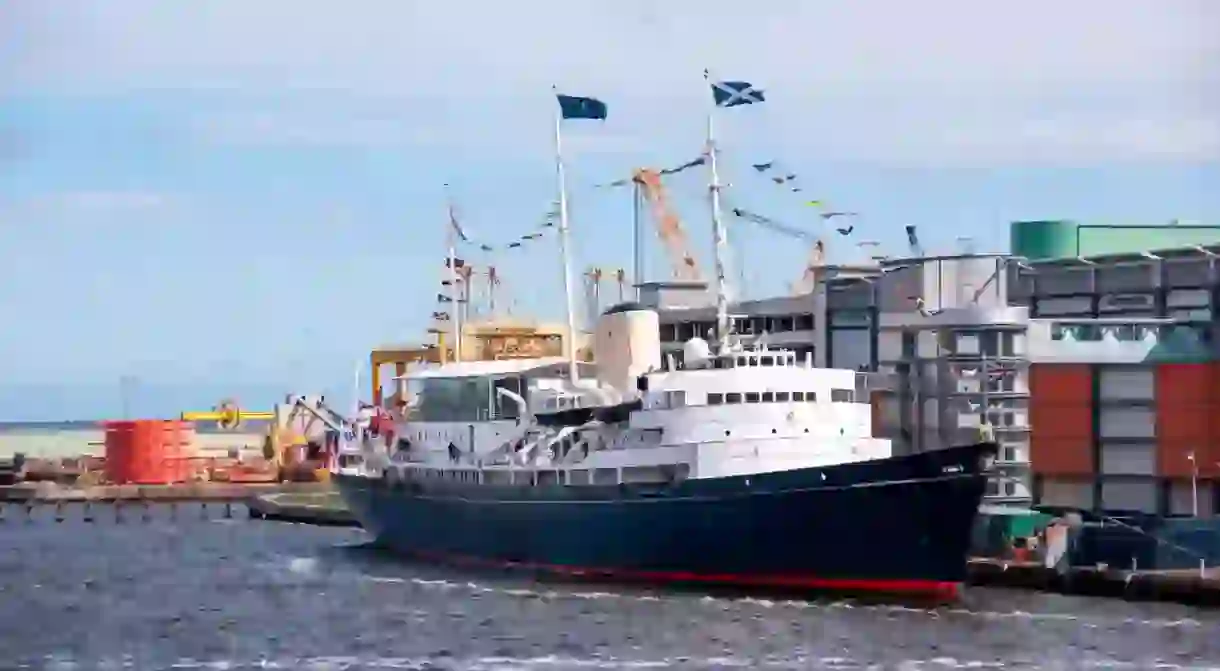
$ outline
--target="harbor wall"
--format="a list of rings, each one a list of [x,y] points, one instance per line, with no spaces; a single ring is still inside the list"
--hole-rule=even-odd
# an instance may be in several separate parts
[[[55,460],[85,456],[104,457],[104,429],[93,429],[46,430],[26,429],[10,432],[0,432],[0,460],[10,459],[15,453],[24,453],[28,458]],[[224,457],[232,449],[261,454],[263,434],[252,432],[237,432],[233,433],[196,433],[192,442],[192,450],[202,456]]]

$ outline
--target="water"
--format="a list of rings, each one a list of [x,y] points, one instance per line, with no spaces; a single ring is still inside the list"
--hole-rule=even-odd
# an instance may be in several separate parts
[[[149,522],[132,510],[117,524],[111,510],[98,510],[98,523],[82,523],[79,509],[57,524],[48,509],[28,523],[11,506],[0,529],[0,669],[427,669],[436,671],[610,669],[1220,669],[1220,613],[1170,605],[1138,604],[1003,591],[971,590],[962,606],[932,610],[905,607],[718,597],[584,585],[540,584],[522,576],[471,573],[402,563],[369,548],[361,531],[222,518],[222,509],[213,505],[204,516],[198,507],[180,507],[173,522],[167,508],[154,509]]]

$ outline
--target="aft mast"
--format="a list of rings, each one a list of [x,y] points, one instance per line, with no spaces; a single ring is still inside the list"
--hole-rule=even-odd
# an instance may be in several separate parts
[[[567,323],[567,336],[565,340],[565,351],[568,361],[569,380],[574,383],[578,380],[575,301],[570,255],[570,239],[569,218],[562,136],[563,121],[569,119],[605,120],[607,116],[607,104],[595,98],[563,95],[558,93],[557,87],[552,87],[559,106],[554,121],[556,174],[558,191],[559,233]]]

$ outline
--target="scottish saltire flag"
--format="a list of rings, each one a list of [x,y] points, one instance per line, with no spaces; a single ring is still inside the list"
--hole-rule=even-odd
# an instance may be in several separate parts
[[[715,104],[719,107],[728,107],[765,102],[765,93],[748,82],[741,81],[712,82],[712,90]]]
[[[557,94],[562,119],[582,119],[603,120],[607,118],[608,109],[606,103],[595,98],[563,95]]]

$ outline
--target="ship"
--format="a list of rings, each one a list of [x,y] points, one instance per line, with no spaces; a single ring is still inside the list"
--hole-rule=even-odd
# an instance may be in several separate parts
[[[356,422],[333,467],[332,480],[358,521],[384,547],[413,558],[449,564],[513,568],[568,577],[799,591],[865,593],[953,599],[965,580],[971,533],[997,446],[989,441],[915,454],[894,455],[890,440],[872,436],[871,405],[861,372],[816,367],[810,358],[732,333],[723,260],[726,243],[719,216],[716,150],[709,122],[708,147],[716,257],[717,328],[708,340],[696,337],[684,343],[682,360],[662,359],[657,312],[636,303],[621,303],[599,315],[592,338],[592,362],[578,361],[571,338],[565,356],[453,362],[400,375],[410,402],[387,447]],[[560,250],[567,250],[566,210],[560,206]],[[569,329],[574,334],[572,292],[567,282]]]

